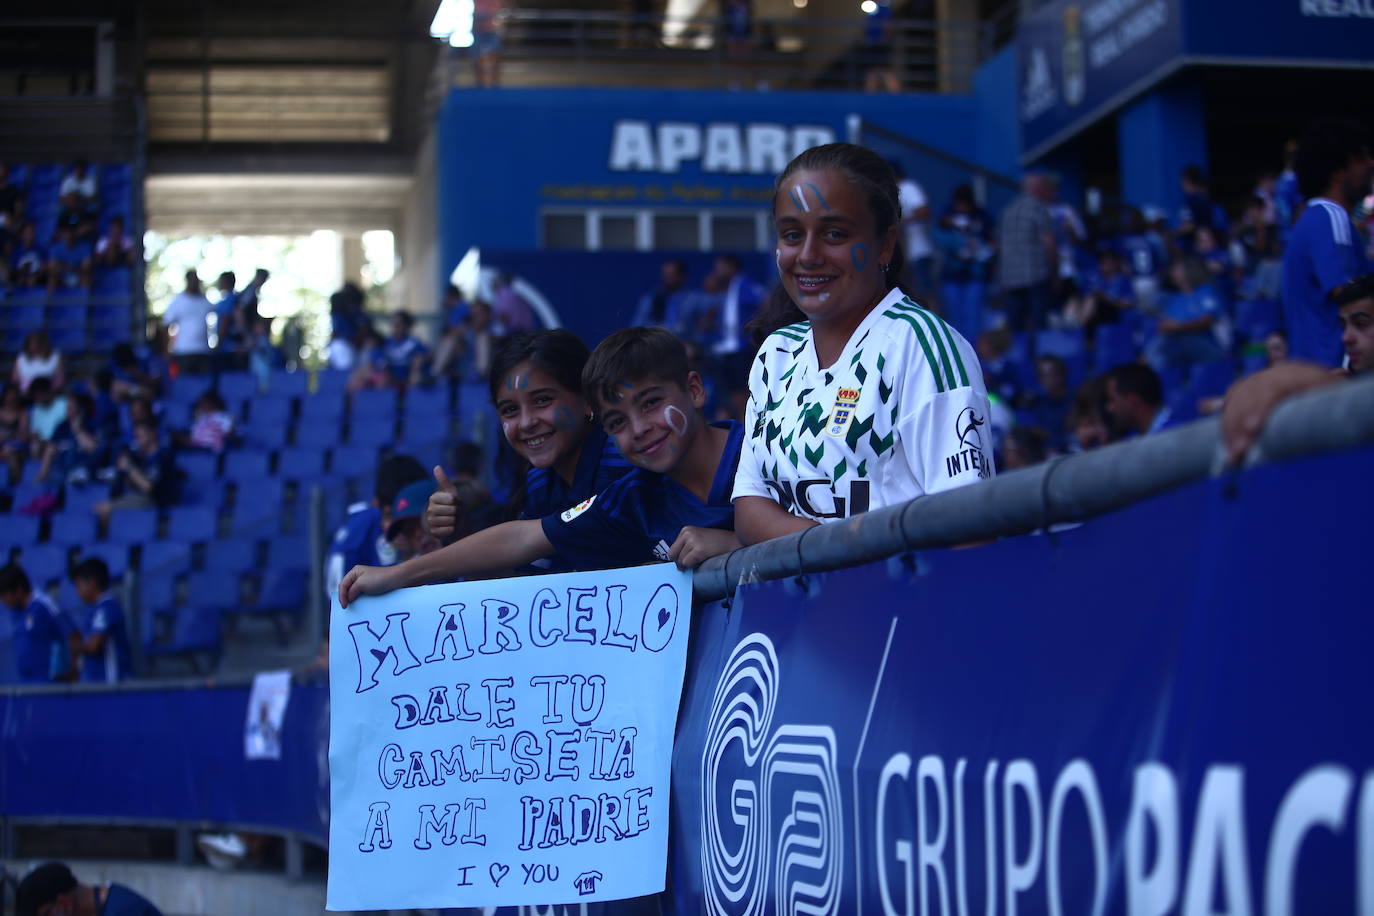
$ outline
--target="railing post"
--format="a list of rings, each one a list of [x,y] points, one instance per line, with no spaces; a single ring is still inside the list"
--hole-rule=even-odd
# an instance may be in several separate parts
[[[309,511],[310,528],[309,549],[309,592],[307,598],[307,608],[306,631],[312,641],[312,645],[317,647],[320,639],[325,635],[323,563],[328,534],[325,530],[324,511],[324,496],[322,488],[317,484],[311,487]]]
[[[125,571],[123,590],[123,606],[128,609],[127,618],[131,660],[135,677],[145,674],[144,642],[145,627],[144,612],[140,599],[140,589],[141,573],[131,568]]]
[[[304,877],[304,856],[302,839],[294,835],[288,835],[284,837],[285,849],[285,873],[288,880],[298,881]]]
[[[192,828],[186,824],[181,824],[174,828],[175,834],[175,845],[176,861],[178,865],[186,866],[194,864],[195,858],[195,844]]]

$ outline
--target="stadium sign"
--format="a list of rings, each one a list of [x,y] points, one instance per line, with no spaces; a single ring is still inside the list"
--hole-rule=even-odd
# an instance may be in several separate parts
[[[763,175],[772,176],[781,172],[792,158],[810,147],[835,142],[835,132],[831,127],[815,124],[790,126],[774,123],[698,123],[667,121],[654,123],[646,120],[622,119],[613,124],[607,167],[613,172],[679,173],[685,163],[696,163],[704,173]]]

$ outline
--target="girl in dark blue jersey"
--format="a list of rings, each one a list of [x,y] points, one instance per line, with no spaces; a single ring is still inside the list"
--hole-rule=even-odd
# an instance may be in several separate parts
[[[612,441],[602,430],[581,390],[581,374],[590,352],[577,335],[562,329],[521,332],[508,337],[492,357],[488,387],[507,442],[530,466],[525,478],[521,518],[532,519],[561,511],[590,498],[632,470]],[[430,499],[425,518],[431,533],[445,540],[453,536],[461,509],[456,491],[441,468],[434,468],[439,489]]]

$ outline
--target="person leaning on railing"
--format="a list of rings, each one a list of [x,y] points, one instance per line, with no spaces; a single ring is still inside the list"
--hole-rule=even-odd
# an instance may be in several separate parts
[[[895,279],[902,271],[898,182],[889,164],[870,150],[845,143],[812,148],[794,159],[778,179],[773,205],[781,282],[754,322],[755,331],[766,335],[751,369],[743,451],[733,493],[737,532],[745,545],[984,479],[994,474],[986,388],[975,350],[957,331],[907,296]]]

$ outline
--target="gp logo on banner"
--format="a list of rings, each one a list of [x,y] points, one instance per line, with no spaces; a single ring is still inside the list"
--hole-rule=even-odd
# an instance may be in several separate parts
[[[840,905],[844,855],[843,800],[839,785],[835,732],[830,726],[787,724],[772,728],[780,677],[777,655],[769,637],[755,632],[736,646],[717,684],[710,714],[706,751],[702,761],[702,821],[701,868],[707,878],[706,903],[711,914],[762,914],[770,888],[777,912],[835,913]],[[745,772],[724,776],[726,757],[740,757]],[[732,829],[723,822],[722,807],[727,808]]]

